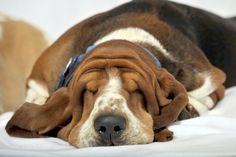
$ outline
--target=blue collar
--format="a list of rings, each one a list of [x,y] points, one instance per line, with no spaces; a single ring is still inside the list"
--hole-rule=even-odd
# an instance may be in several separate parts
[[[91,45],[86,49],[85,53],[80,54],[75,56],[75,57],[70,58],[70,59],[65,68],[62,74],[61,74],[59,82],[57,86],[56,85],[56,90],[62,87],[68,86],[69,83],[73,76],[74,71],[84,58],[86,54],[87,54],[93,50],[96,46],[97,45]],[[139,46],[144,49],[155,62],[158,67],[162,67],[160,62],[158,58],[157,57],[153,55],[153,53],[146,48]]]
[[[144,49],[155,62],[157,66],[158,67],[162,67],[161,63],[157,57],[149,50],[147,48],[143,47],[139,46]]]

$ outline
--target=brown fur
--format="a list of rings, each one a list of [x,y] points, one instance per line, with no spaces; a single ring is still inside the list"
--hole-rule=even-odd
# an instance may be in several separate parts
[[[33,26],[25,22],[17,20],[13,20],[4,16],[6,21],[0,22],[0,26],[2,29],[2,37],[0,40],[0,69],[1,73],[0,82],[0,113],[8,111],[14,111],[24,102],[25,94],[25,83],[27,78],[31,72],[34,63],[41,53],[47,46],[47,42],[41,32]]]

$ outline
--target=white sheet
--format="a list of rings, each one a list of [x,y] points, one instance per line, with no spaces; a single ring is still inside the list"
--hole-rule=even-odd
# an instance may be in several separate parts
[[[214,157],[219,156],[236,156],[236,86],[227,90],[225,98],[218,104],[216,108],[200,117],[175,123],[169,127],[175,134],[174,138],[171,142],[155,143],[144,145],[123,146],[109,147],[98,147],[77,149],[71,146],[66,142],[56,138],[50,138],[28,139],[11,137],[6,134],[4,127],[12,115],[12,113],[6,113],[0,116],[0,156],[23,157],[36,157],[41,156],[60,157],[64,156],[71,157],[118,157],[122,156],[137,157],[149,157],[158,156],[162,157],[167,156],[178,156],[182,157],[197,156],[195,157],[204,156],[210,156]]]

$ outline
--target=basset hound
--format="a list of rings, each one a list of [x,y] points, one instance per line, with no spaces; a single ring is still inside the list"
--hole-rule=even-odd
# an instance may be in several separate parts
[[[208,12],[187,6],[163,0],[134,0],[109,11],[91,17],[81,22],[70,29],[42,54],[35,64],[27,83],[27,93],[25,102],[15,113],[6,126],[6,130],[10,135],[22,137],[36,137],[55,136],[65,140],[75,147],[106,146],[136,144],[146,144],[155,141],[167,141],[173,139],[173,133],[167,129],[168,125],[178,120],[196,117],[213,108],[219,100],[223,98],[225,88],[236,84],[236,61],[236,23],[231,19],[225,19]]]

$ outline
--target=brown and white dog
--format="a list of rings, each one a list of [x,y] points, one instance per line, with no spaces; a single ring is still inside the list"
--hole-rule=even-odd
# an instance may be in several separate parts
[[[165,128],[176,120],[190,118],[202,114],[215,106],[224,95],[225,72],[227,76],[226,85],[228,87],[236,84],[236,64],[234,60],[236,56],[236,24],[230,19],[224,19],[208,12],[183,5],[163,0],[134,0],[111,10],[94,16],[76,25],[68,31],[43,53],[36,63],[28,80],[26,102],[15,113],[7,125],[6,130],[10,135],[24,137],[33,137],[56,136],[67,141],[72,145],[79,147],[110,145],[143,144],[150,143],[154,141],[166,141],[172,139],[172,133]],[[71,61],[68,65],[70,58],[79,55],[80,62],[70,72]],[[67,83],[58,87],[63,75],[71,77]],[[65,72],[61,75],[67,64]]]
[[[12,18],[0,14],[0,69],[1,73],[0,80],[0,114],[4,112],[15,110],[24,102],[26,89],[25,88],[25,84],[26,80],[30,73],[33,67],[33,65],[37,59],[43,51],[49,45],[43,34],[40,30],[26,22]]]

